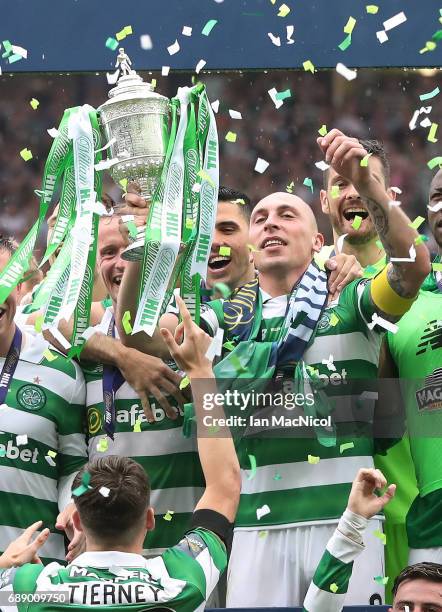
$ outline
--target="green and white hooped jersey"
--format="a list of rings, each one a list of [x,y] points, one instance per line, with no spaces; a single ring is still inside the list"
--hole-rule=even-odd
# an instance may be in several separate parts
[[[116,417],[114,441],[107,437],[104,428],[104,412],[102,378],[102,366],[89,371],[83,363],[87,392],[87,410],[89,441],[89,459],[104,455],[117,455],[130,457],[141,465],[148,475],[151,489],[151,504],[155,510],[156,529],[146,537],[145,552],[150,555],[158,554],[178,541],[181,536],[189,527],[189,521],[196,505],[204,491],[205,483],[198,456],[195,437],[187,438],[182,434],[183,416],[173,397],[168,397],[169,403],[178,409],[178,417],[175,421],[167,417],[155,398],[150,396],[149,400],[156,422],[152,425],[146,419],[139,397],[129,384],[124,382],[115,395],[115,405]],[[108,309],[99,328],[105,334],[110,322],[111,310]]]
[[[227,564],[227,557],[224,544],[214,533],[202,528],[195,528],[188,532],[177,545],[167,550],[160,556],[147,560],[140,555],[114,551],[82,553],[73,563],[65,567],[55,563],[45,567],[28,564],[18,568],[0,571],[0,594],[11,601],[21,593],[42,591],[52,597],[52,603],[19,604],[6,608],[12,612],[53,612],[67,609],[86,610],[125,612],[181,612],[202,611],[206,601],[216,585]]]
[[[23,331],[24,345],[4,405],[0,406],[0,551],[4,550],[11,541],[16,538],[32,523],[42,519],[44,527],[50,527],[51,534],[39,553],[44,561],[65,559],[64,536],[53,527],[59,511],[70,501],[72,482],[76,473],[87,460],[85,433],[86,426],[85,387],[84,379],[79,366],[51,347],[47,353],[48,345],[41,335],[35,336]],[[3,366],[4,358],[0,358],[0,370]]]
[[[354,436],[355,422],[353,403],[364,391],[366,379],[376,378],[382,329],[369,330],[368,325],[375,311],[369,295],[370,285],[366,279],[351,282],[343,291],[336,302],[330,303],[324,311],[317,325],[316,335],[304,355],[305,362],[316,369],[326,385],[326,391],[333,409],[332,416],[337,425],[337,446],[325,447],[308,432],[309,437],[243,438],[238,447],[242,472],[242,487],[240,504],[235,528],[266,528],[337,521],[345,509],[352,482],[359,468],[372,467],[373,446],[369,436]],[[262,291],[263,303],[261,341],[275,341],[283,324],[288,296],[271,297]],[[201,316],[213,336],[223,324],[222,301],[210,302]],[[256,511],[267,504],[271,511],[258,520]],[[302,408],[295,408],[286,414],[291,418],[302,415]],[[250,455],[255,457],[257,466],[253,477],[250,470]],[[364,414],[371,413],[373,401],[364,403]],[[308,455],[321,458],[317,464],[308,463]],[[354,444],[341,454],[340,447],[346,443]],[[328,361],[331,355],[334,369],[329,368],[322,360]],[[352,386],[349,381],[357,381]]]

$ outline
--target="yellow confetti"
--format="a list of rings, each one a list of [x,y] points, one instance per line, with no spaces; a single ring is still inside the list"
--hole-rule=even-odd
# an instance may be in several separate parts
[[[330,319],[330,326],[334,327],[335,326],[339,323],[339,319],[335,313],[332,313],[332,315]]]
[[[370,156],[371,158],[372,153],[369,153],[363,157],[360,162],[360,166],[363,167],[368,167],[368,163]]]
[[[35,110],[38,108],[39,104],[40,104],[38,100],[34,98],[32,98],[30,102],[31,107]]]
[[[332,583],[329,588],[332,593],[336,593],[339,589],[338,585],[336,583]]]
[[[308,455],[308,463],[314,465],[319,463],[320,459],[320,457],[318,456]]]
[[[226,141],[230,142],[235,143],[237,139],[237,134],[234,132],[229,131],[226,135],[225,138]]]
[[[123,40],[126,36],[124,29],[117,33],[116,33],[115,37],[117,41],[119,41]]]
[[[141,432],[141,420],[142,419],[138,418],[135,423],[133,429],[134,432]]]
[[[126,335],[130,335],[132,332],[132,327],[130,322],[131,318],[131,315],[129,311],[126,311],[123,316],[122,319],[122,324]]]
[[[376,5],[367,5],[366,8],[366,10],[368,14],[372,14],[374,15],[378,13],[379,7]]]
[[[230,256],[231,252],[231,248],[226,246],[221,246],[219,249],[219,255],[222,256]]]
[[[42,331],[42,327],[44,319],[44,315],[38,315],[35,320],[34,327],[35,331],[38,333],[40,333]]]
[[[109,444],[108,442],[108,438],[106,437],[102,437],[104,438],[100,438],[98,442],[96,447],[98,452],[106,452],[108,449]]]
[[[289,14],[291,9],[285,4],[282,4],[279,8],[278,17],[285,17]]]
[[[377,531],[373,532],[373,535],[380,540],[383,544],[385,547],[387,539],[385,534],[379,530],[375,530]]]
[[[344,28],[344,33],[351,35],[353,31],[356,24],[356,19],[350,16]]]
[[[359,230],[360,227],[362,222],[362,217],[358,215],[355,215],[352,225],[353,229],[358,230]]]
[[[23,159],[24,161],[28,161],[33,158],[32,151],[27,148],[25,148],[20,151],[20,155]]]
[[[190,381],[188,377],[186,376],[184,376],[181,381],[179,386],[180,390],[182,390],[188,386],[190,385]]]
[[[171,521],[173,517],[174,511],[168,510],[166,514],[163,517],[163,519],[170,522]]]
[[[54,458],[57,456],[57,452],[50,450],[49,450],[47,454],[49,457]]]
[[[328,133],[327,128],[325,124],[324,123],[318,131],[319,135],[320,133],[320,136],[325,137],[327,134]]]
[[[316,70],[314,64],[310,61],[312,60],[305,60],[307,61],[303,62],[303,67],[305,71],[309,71],[313,74],[315,71]]]
[[[263,538],[267,537],[269,532],[268,533],[268,529],[267,531],[260,531],[258,532],[258,536],[259,538]]]
[[[125,26],[123,30],[125,32],[126,36],[131,34],[133,33],[132,26],[130,25],[126,26]]]
[[[193,228],[195,224],[193,219],[187,218],[185,222],[185,225],[186,229],[191,229]]]
[[[153,78],[151,81],[151,84],[152,90],[155,90],[157,84],[157,80]]]
[[[334,185],[331,189],[331,197],[334,199],[338,198],[340,194],[340,189],[338,185]]]
[[[433,122],[429,131],[428,138],[426,139],[430,142],[435,143],[439,140],[435,137],[438,127],[438,124]]]
[[[54,361],[57,357],[57,356],[52,353],[49,349],[47,349],[43,352],[43,356],[50,362]]]
[[[417,230],[422,224],[425,220],[425,218],[421,216],[417,216],[412,223],[408,224],[412,229],[416,229]]]
[[[127,190],[128,179],[126,178],[119,180],[119,184],[120,184],[124,191],[125,193]]]

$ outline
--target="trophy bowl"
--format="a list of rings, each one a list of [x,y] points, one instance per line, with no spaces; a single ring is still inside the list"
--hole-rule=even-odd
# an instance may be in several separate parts
[[[109,99],[98,108],[100,124],[105,142],[111,142],[107,155],[116,162],[108,169],[116,184],[123,179],[134,183],[139,187],[141,196],[147,200],[151,198],[159,179],[163,165],[168,141],[169,127],[169,98],[154,92],[150,84],[145,82],[135,71],[130,68],[131,61],[121,48],[116,63],[121,73],[116,86],[108,92]],[[133,261],[142,259],[144,248],[144,227],[138,229],[137,239],[123,252],[122,258]]]

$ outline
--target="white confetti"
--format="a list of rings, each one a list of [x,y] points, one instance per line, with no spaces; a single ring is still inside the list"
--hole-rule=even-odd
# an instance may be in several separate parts
[[[195,183],[192,188],[192,191],[195,193],[199,193],[201,190],[201,183]]]
[[[45,459],[50,466],[52,467],[56,467],[56,463],[53,458],[47,455],[46,454]]]
[[[382,44],[387,41],[389,40],[388,37],[388,36],[384,30],[381,30],[375,33],[380,43]]]
[[[339,237],[336,245],[337,253],[341,253],[342,252],[343,244],[345,239],[348,234],[344,234]]]
[[[326,171],[330,167],[327,163],[322,160],[320,161],[315,163],[316,168],[317,168],[321,171]]]
[[[402,206],[401,205],[401,201],[397,200],[390,200],[388,203],[389,208],[396,207]]]
[[[114,138],[112,138],[108,143],[101,148],[95,151],[95,153],[101,152],[108,149],[109,148],[116,142],[116,139]]]
[[[168,53],[171,55],[173,55],[179,52],[180,48],[180,46],[177,40],[175,40],[175,42],[167,48]]]
[[[431,120],[427,117],[420,122],[420,126],[426,128],[430,128],[432,124]]]
[[[292,25],[288,25],[286,26],[287,36],[287,44],[294,44],[295,41],[293,40],[294,26]]]
[[[402,194],[402,190],[399,187],[393,186],[389,188],[392,190],[390,191],[392,191],[398,195],[400,195]]]
[[[54,338],[64,349],[68,351],[71,347],[71,343],[66,340],[66,339],[56,326],[50,326],[46,327],[44,324],[41,329],[48,329],[51,334]]]
[[[283,104],[283,100],[278,99],[277,100],[276,95],[278,92],[276,88],[272,88],[271,90],[268,90],[268,93],[275,105],[276,109],[279,109]]]
[[[16,435],[16,445],[19,446],[25,445],[28,444],[28,438],[27,434]]]
[[[86,342],[96,333],[100,331],[98,328],[98,326],[89,326],[81,335],[81,337],[85,339]]]
[[[149,50],[153,48],[152,40],[149,34],[144,34],[140,36],[140,45],[143,50]]]
[[[336,72],[342,76],[347,80],[349,81],[354,80],[357,76],[357,72],[356,70],[352,70],[345,66],[343,63],[339,62],[336,66]]]
[[[264,516],[270,513],[271,512],[269,506],[266,504],[256,510],[257,519],[259,520]]]
[[[331,353],[328,359],[323,359],[322,362],[323,365],[326,365],[329,371],[336,371],[336,367],[333,362],[333,356]]]
[[[60,136],[60,131],[54,127],[53,128],[47,129],[48,134],[53,138]]]
[[[99,493],[104,497],[109,497],[110,491],[110,489],[104,486],[99,489]]]
[[[203,59],[201,59],[197,64],[195,70],[196,74],[200,74],[199,73],[204,67],[206,65],[206,61]]]
[[[217,113],[218,113],[219,107],[219,101],[218,99],[211,103],[211,106],[214,112]]]
[[[384,30],[388,31],[400,25],[406,21],[407,21],[407,18],[403,11],[394,16],[387,20],[383,22]]]
[[[390,260],[392,262],[415,262],[416,258],[416,251],[414,245],[412,245],[409,250],[409,257],[407,258],[397,258],[391,257]]]
[[[433,206],[428,205],[427,207],[430,211],[435,213],[442,209],[442,202],[439,202]]]
[[[368,327],[371,331],[377,325],[390,332],[394,334],[398,332],[398,326],[390,322],[374,313],[372,317],[372,322],[368,324]]]
[[[12,51],[13,53],[21,56],[22,58],[27,59],[27,54],[28,54],[27,50],[22,47],[14,45],[12,45]]]
[[[170,71],[170,66],[162,66],[161,72],[162,76],[168,76],[168,75]]]
[[[258,158],[256,162],[254,170],[260,173],[262,173],[268,168],[269,164],[267,161],[261,158]]]
[[[229,114],[232,119],[242,119],[242,116],[241,112],[235,110],[229,109]]]
[[[95,170],[99,171],[102,170],[106,170],[108,169],[120,161],[119,158],[112,158],[107,160],[103,160],[94,165]]]
[[[281,45],[281,41],[279,36],[275,36],[270,32],[268,32],[268,35],[272,43],[276,46],[280,47]]]
[[[182,35],[190,37],[192,34],[192,27],[188,26],[183,26],[182,33]]]
[[[428,106],[430,107],[421,107],[420,109],[416,109],[411,120],[409,124],[409,129],[413,131],[416,127],[417,121],[420,115],[420,114],[424,113],[429,114],[432,110],[432,106]]]
[[[224,329],[218,329],[215,337],[213,337],[205,355],[208,360],[213,361],[214,357],[218,355],[221,355],[222,351],[223,338],[224,334]]]

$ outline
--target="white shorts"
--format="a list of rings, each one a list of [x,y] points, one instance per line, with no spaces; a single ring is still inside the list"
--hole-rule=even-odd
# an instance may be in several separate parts
[[[442,547],[434,547],[430,548],[415,549],[411,548],[410,547],[408,565],[412,565],[416,563],[427,562],[432,562],[442,564]]]
[[[281,529],[257,530],[235,530],[227,577],[227,607],[271,607],[302,606],[310,583],[328,542],[337,526],[337,522],[332,524],[301,526]],[[345,601],[346,605],[367,605],[384,603],[385,587],[374,581],[374,576],[385,576],[384,549],[382,542],[372,534],[377,530],[382,530],[382,522],[376,519],[371,519],[364,538],[366,548],[356,560]]]

